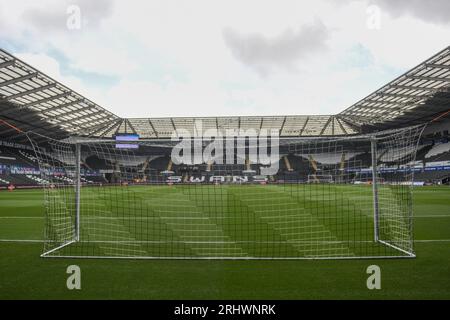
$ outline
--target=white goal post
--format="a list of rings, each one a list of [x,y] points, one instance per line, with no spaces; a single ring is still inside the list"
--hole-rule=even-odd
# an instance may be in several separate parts
[[[414,171],[407,167],[414,160],[423,125],[366,135],[335,137],[310,137],[280,138],[280,162],[289,161],[289,172],[280,170],[262,181],[245,176],[246,165],[240,164],[223,166],[212,162],[177,166],[163,150],[171,143],[166,140],[141,140],[134,142],[136,148],[120,149],[114,140],[81,138],[75,138],[62,141],[46,139],[31,132],[27,134],[34,147],[44,185],[46,212],[43,257],[133,258],[140,259],[337,259],[414,257],[411,183]],[[259,171],[258,163],[252,163],[252,170]],[[383,171],[383,166],[388,166],[391,171]],[[285,155],[293,155],[288,161]],[[218,179],[223,179],[224,183],[217,183]]]

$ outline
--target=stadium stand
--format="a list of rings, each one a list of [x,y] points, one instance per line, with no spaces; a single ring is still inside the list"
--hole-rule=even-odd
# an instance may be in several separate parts
[[[343,152],[341,153],[338,152],[334,153],[320,153],[302,154],[298,154],[296,155],[307,159],[309,159],[317,163],[322,164],[329,165],[333,165],[341,163],[343,159],[351,159],[357,156],[359,154],[357,153],[353,153]]]
[[[293,169],[289,160],[289,158],[286,154],[284,157],[283,155],[284,164],[287,171],[293,171]]]
[[[419,181],[431,183],[441,183],[444,179],[449,177],[450,175],[450,170],[445,170],[443,171],[428,171],[416,172],[414,175],[414,179],[415,181]]]
[[[423,163],[425,162],[425,157],[426,155],[432,147],[432,145],[425,144],[420,147],[419,147],[417,152],[416,155],[416,161],[419,161]]]
[[[0,155],[0,163],[9,164],[13,164],[17,165],[26,166],[36,167],[37,163],[34,161],[29,159],[25,156],[21,154],[20,150],[12,148],[4,147],[2,147]]]
[[[291,146],[288,139],[302,137],[334,137],[368,133],[429,122],[434,122],[424,136],[442,138],[443,134],[433,131],[433,127],[449,121],[441,115],[448,111],[450,68],[450,46],[373,93],[336,115],[251,116],[208,117],[122,118],[117,116],[5,51],[0,49],[0,119],[8,119],[8,126],[0,126],[0,139],[9,142],[3,146],[0,142],[0,184],[40,185],[38,157],[44,166],[46,159],[60,167],[75,164],[75,157],[63,157],[46,143],[46,139],[51,138],[59,141],[73,137],[86,137],[98,139],[111,139],[117,135],[136,134],[145,139],[151,139],[151,144],[146,148],[147,154],[134,156],[131,160],[123,151],[121,157],[112,153],[97,154],[83,149],[81,158],[84,183],[99,183],[114,182],[118,179],[112,172],[119,172],[125,168],[141,173],[142,177],[149,176],[160,176],[162,172],[177,174],[213,174],[230,173],[240,175],[249,172],[261,173],[260,164],[251,162],[248,158],[241,164],[231,166],[208,162],[193,166],[172,164],[170,157],[171,149],[167,142],[174,130],[183,129],[193,133],[196,121],[202,121],[203,129],[233,129],[238,130],[255,129],[277,129],[281,137],[288,141],[281,149],[277,178],[306,181],[311,174],[321,174],[329,169],[339,167],[342,173],[349,169],[369,169],[371,165],[370,149],[362,148],[357,152],[349,153],[343,152],[323,153],[301,149],[301,144]],[[416,178],[434,180],[446,175],[445,161],[450,161],[450,142],[427,141],[420,146],[416,156],[417,164]],[[413,152],[413,148],[392,148],[379,152],[379,160],[388,167],[395,161],[408,157]],[[43,150],[44,157],[35,155],[27,137],[17,132],[16,127],[26,132],[34,132],[36,141],[48,149]],[[69,174],[59,172],[54,174],[61,183],[70,183],[74,180]],[[10,147],[13,144],[23,144],[23,148]],[[158,145],[158,139],[167,141]],[[356,150],[353,145],[350,150]]]
[[[9,180],[5,180],[7,179],[6,175],[3,179],[2,175],[0,175],[0,184],[7,185],[11,184],[10,183],[10,182]]]
[[[450,160],[450,144],[448,141],[447,143],[443,143],[435,144],[427,153],[424,158],[428,162],[446,160]]]
[[[161,156],[154,159],[150,161],[149,166],[151,168],[155,169],[159,171],[163,171],[168,169],[169,167],[170,157],[167,155],[163,156]]]
[[[97,170],[109,168],[111,166],[111,162],[108,161],[104,159],[100,159],[98,156],[94,155],[90,155],[85,157],[85,164],[90,168],[93,170]]]
[[[11,174],[7,176],[8,181],[9,179],[10,184],[17,186],[33,186],[38,184],[36,180],[28,178],[26,175],[16,174]]]
[[[404,158],[408,156],[415,151],[415,147],[408,147],[406,148],[393,148],[385,149],[381,154],[379,157],[379,161],[386,163],[392,161],[396,161]],[[419,150],[423,146],[419,146]]]
[[[27,178],[36,182],[38,185],[49,184],[49,181],[41,178],[38,176],[30,175],[26,175]],[[55,177],[56,179],[56,176]]]

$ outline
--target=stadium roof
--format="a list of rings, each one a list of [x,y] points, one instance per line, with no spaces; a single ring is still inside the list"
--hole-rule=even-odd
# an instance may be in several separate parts
[[[32,131],[59,139],[71,136],[86,136],[108,138],[121,133],[136,133],[145,138],[169,138],[175,129],[184,129],[193,132],[196,120],[202,120],[203,129],[278,129],[282,137],[347,135],[425,122],[450,109],[450,46],[432,57],[337,115],[295,116],[253,116],[205,117],[137,118],[125,119],[117,116],[3,50],[0,49],[0,118],[24,131]],[[17,135],[17,131],[12,126],[0,126],[0,135],[4,137]]]
[[[10,54],[0,49],[0,118],[11,121],[17,127],[24,131],[32,130],[39,133],[52,134],[58,137],[65,135],[82,135],[90,133],[111,123],[120,122],[120,118],[91,101]],[[6,135],[14,133],[14,129],[10,127],[1,127],[0,135]]]
[[[423,123],[430,121],[436,117],[441,113],[450,109],[450,47],[448,47],[427,60],[389,83],[365,98],[359,101],[338,115],[342,120],[350,122],[361,128],[368,126],[375,126],[381,129]]]
[[[317,115],[315,116],[242,116],[220,117],[194,117],[148,118],[134,118],[124,120],[121,125],[116,128],[112,128],[100,133],[99,136],[110,136],[116,133],[127,132],[138,133],[141,137],[150,138],[166,138],[171,137],[173,131],[177,129],[183,129],[188,131],[193,135],[196,121],[198,129],[200,121],[202,130],[215,129],[223,133],[228,129],[239,129],[243,130],[254,129],[258,130],[263,129],[278,129],[281,136],[289,137],[294,136],[344,135],[357,133],[350,126],[343,122],[337,116],[329,116]]]

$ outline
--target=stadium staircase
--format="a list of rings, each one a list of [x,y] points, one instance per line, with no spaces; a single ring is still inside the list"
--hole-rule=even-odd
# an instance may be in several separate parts
[[[146,173],[145,173],[148,167],[149,167],[150,161],[150,157],[147,157],[143,164],[141,170],[140,168],[141,176],[143,181],[146,181],[147,177]]]
[[[292,172],[293,170],[293,169],[289,160],[288,156],[286,155],[283,157],[284,161],[287,171],[288,171]]]
[[[346,152],[343,152],[341,156],[340,165],[340,167],[339,167],[341,171],[342,172],[343,172],[345,168],[346,156]]]
[[[378,154],[377,161],[378,163],[382,161],[382,160],[386,155],[388,151],[388,149],[384,149],[383,151]]]
[[[207,164],[206,172],[210,172],[212,171],[213,163],[210,159]]]
[[[251,163],[248,155],[247,154],[245,161],[245,167],[247,171],[251,170]]]
[[[339,164],[339,172],[337,176],[335,178],[337,183],[338,182],[343,182],[345,179],[345,170],[346,158],[347,154],[345,151],[341,154],[341,158]]]
[[[143,171],[143,174],[148,167],[150,162],[150,160],[148,157],[143,164],[142,168],[141,169],[142,173]]]
[[[310,164],[314,171],[314,173],[310,175],[313,178],[314,182],[318,183],[319,181],[316,175],[318,169],[317,162],[315,160],[312,155],[308,155],[308,159]]]
[[[170,158],[166,169],[168,171],[172,171],[173,163],[171,159]]]

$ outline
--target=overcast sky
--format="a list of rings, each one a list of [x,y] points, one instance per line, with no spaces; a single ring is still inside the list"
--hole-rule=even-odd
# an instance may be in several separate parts
[[[132,117],[246,115],[327,114],[338,113],[450,44],[450,1],[446,0],[359,0],[269,1],[261,0],[147,1],[67,0],[0,0],[0,46],[47,74],[120,116]]]

